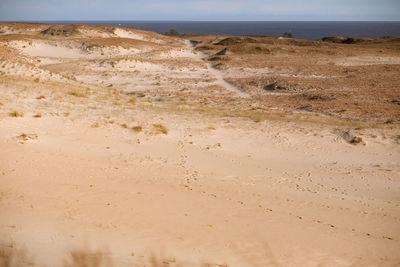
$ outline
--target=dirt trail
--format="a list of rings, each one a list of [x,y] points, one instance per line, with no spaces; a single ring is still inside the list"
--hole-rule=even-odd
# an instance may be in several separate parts
[[[192,59],[199,62],[203,62],[207,68],[207,71],[210,76],[216,79],[215,83],[238,95],[243,98],[248,98],[251,96],[250,95],[242,91],[237,87],[229,83],[225,80],[223,74],[215,68],[214,69],[210,63],[203,61],[206,56],[203,52],[195,51],[193,45],[189,42],[191,41],[187,40],[187,45],[190,50],[191,50],[193,55],[194,55]]]
[[[219,71],[211,66],[211,65],[212,64],[204,62],[207,67],[208,72],[212,75],[217,79],[216,84],[217,84],[224,87],[228,90],[234,92],[243,98],[249,98],[250,96],[250,95],[240,90],[240,89],[225,81],[223,74]]]

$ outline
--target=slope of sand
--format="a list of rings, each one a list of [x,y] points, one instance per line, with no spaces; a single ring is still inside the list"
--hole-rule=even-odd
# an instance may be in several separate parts
[[[264,102],[262,94],[226,81],[234,74],[253,77],[266,69],[258,65],[243,66],[243,70],[214,68],[207,60],[205,51],[195,51],[186,40],[163,36],[147,32],[99,26],[79,25],[72,27],[14,23],[1,25],[0,46],[0,186],[0,266],[319,266],[395,266],[400,263],[400,165],[399,128],[397,122],[379,124],[374,120],[349,120],[316,112],[306,112]],[[397,60],[394,55],[391,64]]]

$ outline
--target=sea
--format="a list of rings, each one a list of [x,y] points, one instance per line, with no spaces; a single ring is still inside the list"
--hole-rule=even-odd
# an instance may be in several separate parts
[[[65,23],[104,24],[129,28],[139,29],[151,31],[163,34],[173,29],[182,34],[197,34],[230,35],[237,36],[244,35],[267,36],[281,36],[285,33],[291,33],[293,37],[298,39],[317,40],[323,37],[332,36],[369,37],[371,38],[392,37],[400,37],[400,21],[318,21],[257,21],[135,21],[42,21],[46,23]]]

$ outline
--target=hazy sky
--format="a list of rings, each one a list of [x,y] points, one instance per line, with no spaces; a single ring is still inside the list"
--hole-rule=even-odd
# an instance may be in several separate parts
[[[0,0],[0,20],[134,20],[267,20],[385,20],[400,20],[400,0],[266,0],[111,0]]]

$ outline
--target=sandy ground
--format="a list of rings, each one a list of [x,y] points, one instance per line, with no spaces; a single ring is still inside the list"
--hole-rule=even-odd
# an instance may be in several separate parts
[[[0,97],[0,266],[354,266],[396,266],[400,264],[400,153],[398,124],[377,124],[372,121],[349,120],[325,115],[287,109],[277,106],[266,109],[253,92],[227,82],[229,70],[218,70],[207,61],[205,53],[195,50],[186,40],[140,31],[79,25],[75,28],[51,28],[50,37],[42,33],[51,26],[39,24],[1,24]],[[254,75],[264,68],[251,67],[242,72]]]

